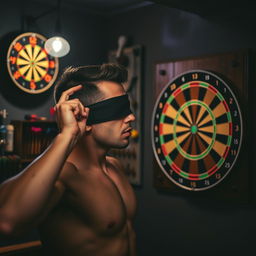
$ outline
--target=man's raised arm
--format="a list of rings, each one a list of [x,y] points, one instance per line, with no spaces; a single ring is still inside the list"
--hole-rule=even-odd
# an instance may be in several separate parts
[[[0,234],[5,235],[16,235],[21,233],[37,223],[40,218],[41,214],[45,212],[45,207],[47,207],[52,194],[57,194],[59,199],[64,190],[58,179],[63,168],[66,169],[65,161],[75,145],[78,139],[83,135],[89,110],[85,108],[77,99],[68,100],[69,96],[82,87],[76,86],[63,93],[57,105],[55,106],[60,133],[55,138],[52,144],[36,159],[25,169],[18,175],[4,182],[0,186]]]

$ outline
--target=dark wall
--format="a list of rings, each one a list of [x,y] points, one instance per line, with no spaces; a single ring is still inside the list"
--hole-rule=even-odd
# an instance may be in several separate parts
[[[249,250],[254,251],[254,245],[256,241],[254,233],[256,226],[255,218],[256,212],[254,206],[244,206],[233,204],[225,204],[208,199],[194,200],[185,196],[180,196],[169,193],[158,192],[153,186],[153,169],[152,164],[153,154],[150,135],[151,114],[154,106],[154,66],[156,62],[214,54],[247,48],[255,48],[256,42],[256,34],[251,32],[251,24],[246,18],[238,20],[223,20],[217,19],[213,21],[204,19],[189,13],[157,5],[153,5],[111,17],[108,24],[109,38],[109,48],[115,48],[117,37],[122,34],[132,36],[134,44],[142,44],[145,48],[145,57],[144,66],[145,80],[143,90],[144,123],[143,172],[142,188],[135,188],[138,200],[138,213],[136,221],[139,255],[143,256],[160,255],[158,256],[175,255],[183,256],[192,255],[249,255]]]
[[[102,17],[93,13],[89,13],[84,10],[79,10],[71,6],[63,6],[61,9],[61,25],[63,37],[69,41],[71,49],[69,54],[59,59],[60,74],[64,68],[71,65],[76,66],[81,65],[98,64],[103,62],[106,53],[105,42],[105,36],[104,21]],[[8,42],[15,38],[15,36],[23,32],[36,32],[50,38],[54,33],[56,20],[56,12],[52,12],[38,19],[34,22],[30,24],[26,23],[22,26],[22,15],[36,17],[47,11],[51,11],[54,6],[47,6],[40,4],[18,1],[14,0],[5,3],[1,3],[0,12],[0,26],[1,56],[0,69],[4,70],[6,63],[6,58],[8,47]],[[46,92],[39,95],[30,95],[19,90],[9,78],[7,73],[7,77],[1,75],[0,82],[0,109],[6,108],[9,114],[8,120],[19,119],[23,119],[25,114],[35,114],[42,116],[49,117],[49,109],[54,104],[52,98],[53,87]]]

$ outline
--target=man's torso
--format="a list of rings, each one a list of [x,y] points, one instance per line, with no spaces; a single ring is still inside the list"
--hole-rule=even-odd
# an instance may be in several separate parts
[[[106,173],[101,170],[72,171],[69,175],[65,182],[66,188],[63,198],[42,223],[40,227],[40,231],[43,243],[53,251],[55,251],[55,256],[59,254],[63,255],[78,256],[82,255],[107,256],[129,256],[130,240],[133,232],[131,222],[135,213],[136,203],[135,197],[132,189],[125,176],[113,164],[109,163]]]

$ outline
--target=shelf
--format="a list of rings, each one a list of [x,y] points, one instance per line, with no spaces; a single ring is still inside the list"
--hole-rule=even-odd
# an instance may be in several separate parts
[[[11,252],[15,251],[19,251],[25,249],[37,247],[41,247],[42,244],[41,241],[31,241],[33,242],[29,242],[20,244],[12,245],[1,247],[0,248],[0,254],[3,253]]]

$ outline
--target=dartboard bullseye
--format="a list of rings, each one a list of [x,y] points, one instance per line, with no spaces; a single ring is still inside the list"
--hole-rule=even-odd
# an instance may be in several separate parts
[[[242,117],[238,102],[234,94],[228,85],[223,80],[213,73],[201,70],[194,70],[180,75],[167,84],[157,99],[154,109],[152,119],[152,145],[156,159],[163,173],[174,183],[184,189],[197,191],[209,189],[222,181],[231,170],[235,163],[240,150],[242,139]]]
[[[44,48],[44,44],[46,40],[46,38],[39,34],[30,32],[32,33],[25,33],[20,35],[14,39],[9,48],[7,56],[7,64],[8,70],[12,80],[19,88],[28,93],[35,94],[41,93],[49,89],[53,84],[56,79],[58,72],[58,59],[49,55]]]

